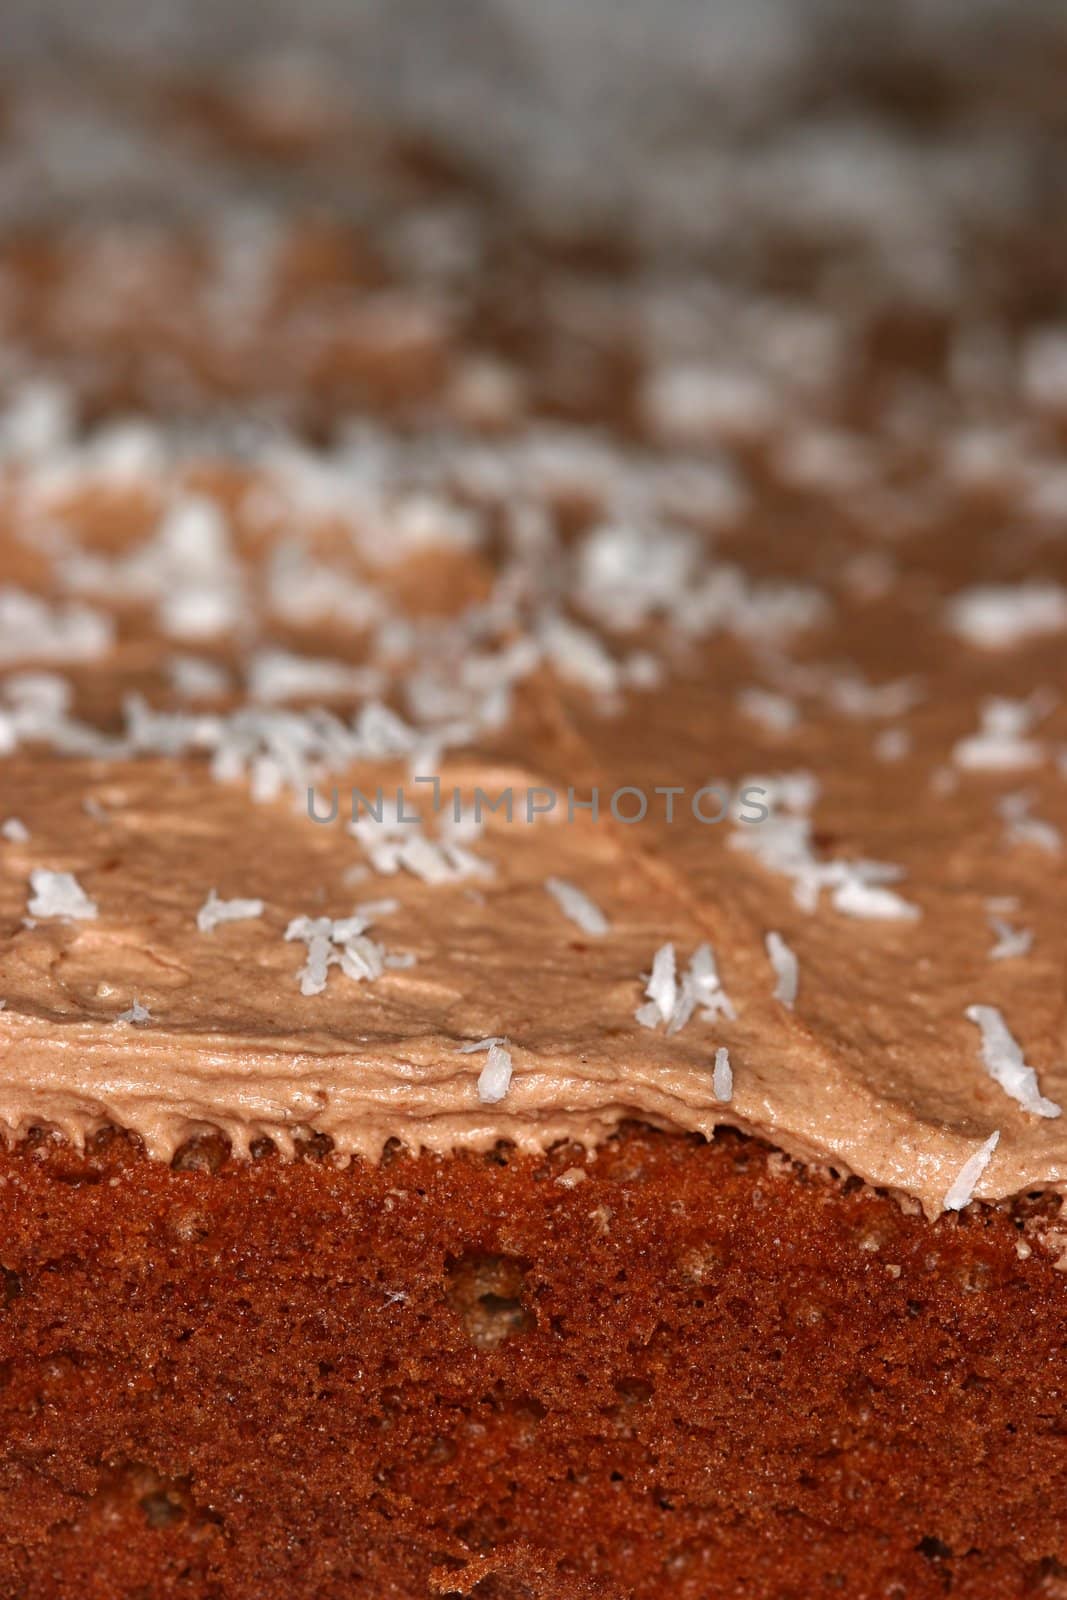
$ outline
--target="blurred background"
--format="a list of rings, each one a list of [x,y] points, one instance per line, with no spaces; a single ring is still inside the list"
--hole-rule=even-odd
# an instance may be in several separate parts
[[[1022,201],[1062,199],[1063,71],[1067,63],[1067,18],[1055,0],[910,0],[878,7],[840,0],[364,0],[64,0],[6,0],[1,27],[9,141],[1,197],[10,215],[77,195],[124,205],[195,205],[205,199],[183,160],[199,100],[232,95],[234,119],[297,155],[329,132],[335,155],[375,124],[444,146],[462,165],[503,187],[513,202],[566,222],[627,222],[648,242],[728,245],[731,230],[754,213],[888,236],[906,222],[912,249],[934,220],[921,212],[970,198],[1002,213]],[[19,95],[32,71],[41,97],[26,108]],[[316,197],[325,174],[300,173]]]
[[[59,750],[95,749],[90,723],[139,753],[203,748],[202,706],[242,717],[237,765],[267,797],[305,770],[274,707],[331,701],[358,719],[354,748],[380,756],[511,739],[523,757],[555,727],[527,683],[546,673],[592,749],[602,710],[622,750],[669,783],[684,751],[729,751],[729,777],[809,765],[826,784],[826,848],[906,861],[916,761],[925,764],[946,854],[974,820],[950,809],[952,752],[973,734],[992,764],[1057,704],[1067,583],[1067,10],[1058,0],[496,0],[4,0],[0,28],[0,603],[0,656],[54,663],[55,648],[82,651],[62,681],[0,682],[0,741],[46,737]],[[960,634],[941,622],[974,583],[1029,588],[993,595],[991,632],[1023,637],[1036,615],[1042,653],[960,659]],[[857,783],[893,797],[858,838]],[[334,759],[332,724],[298,725],[316,758]],[[1039,814],[1067,828],[1061,795],[1035,793]],[[1025,829],[1028,795],[1015,796],[1008,824]],[[231,777],[227,721],[212,724]]]
[[[325,436],[351,411],[456,415],[475,427],[537,417],[598,425],[701,447],[753,437],[797,408],[828,426],[922,437],[951,417],[965,476],[1006,450],[994,435],[1022,397],[1040,424],[1039,457],[1057,444],[1067,399],[1064,275],[1067,205],[1067,12],[1052,0],[914,0],[878,7],[833,0],[276,0],[4,0],[0,41],[0,381],[9,387],[55,371],[87,419],[132,409],[175,416],[227,406]],[[860,460],[826,442],[792,452],[797,475],[845,489]]]

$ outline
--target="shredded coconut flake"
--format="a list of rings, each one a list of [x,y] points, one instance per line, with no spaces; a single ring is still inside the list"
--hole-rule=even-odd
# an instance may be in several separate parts
[[[646,1004],[638,1008],[635,1014],[637,1020],[643,1027],[654,1028],[662,1022],[669,1022],[673,1014],[678,994],[674,945],[669,943],[658,948],[653,960],[652,970],[645,988]]]
[[[53,607],[40,597],[19,589],[9,588],[0,589],[0,666],[23,661],[46,659],[68,661],[89,661],[106,654],[113,642],[113,627],[110,617],[81,606]]]
[[[924,691],[921,682],[913,677],[892,680],[880,685],[869,684],[859,673],[836,673],[830,677],[826,687],[826,698],[832,708],[847,716],[858,720],[875,719],[890,719],[902,716],[922,700]]]
[[[716,1051],[713,1073],[713,1092],[717,1100],[721,1102],[728,1102],[732,1099],[733,1085],[733,1075],[728,1050],[724,1047],[719,1047]]]
[[[222,666],[207,658],[188,655],[175,655],[166,663],[171,690],[179,698],[192,701],[214,699],[225,695],[230,690],[230,680],[227,671]]]
[[[492,876],[492,867],[460,844],[433,841],[420,834],[414,834],[401,845],[396,858],[399,865],[422,881],[431,885],[460,882],[472,878]]]
[[[5,820],[0,827],[0,835],[7,841],[13,843],[27,843],[30,838],[30,832],[23,822],[17,817],[12,817]]]
[[[701,1021],[709,1021],[721,1015],[733,1020],[736,1013],[722,986],[711,947],[706,942],[697,948],[681,981],[677,1000],[668,1028],[672,1034],[684,1027],[694,1012],[699,1009]]]
[[[1054,825],[1031,815],[1032,798],[1024,793],[1005,795],[997,804],[998,813],[1004,821],[1009,842],[1032,845],[1050,854],[1059,854],[1062,848],[1062,836]]]
[[[915,920],[920,914],[919,909],[891,890],[865,881],[860,876],[849,876],[833,890],[831,899],[835,909],[850,916],[870,920]]]
[[[351,917],[340,919],[299,917],[292,920],[286,929],[285,940],[302,940],[307,948],[307,959],[299,974],[301,993],[306,996],[318,995],[325,989],[329,970],[334,965],[340,966],[344,975],[354,981],[377,980],[385,970],[411,966],[415,962],[412,955],[391,955],[376,941],[368,937],[367,931],[378,918],[397,910],[397,901],[383,900],[360,905]]]
[[[136,1025],[146,1022],[151,1020],[151,1014],[148,1008],[142,1005],[134,998],[130,1008],[116,1016],[115,1022]]]
[[[1024,956],[1030,951],[1033,941],[1032,931],[1028,929],[1013,929],[1007,921],[995,914],[990,914],[989,923],[996,941],[989,951],[990,960],[1012,959]]]
[[[1000,696],[986,700],[980,711],[980,725],[977,733],[959,741],[953,748],[953,759],[956,765],[964,770],[1009,771],[1024,769],[1040,764],[1044,756],[1041,744],[1027,736],[1044,708],[1043,703],[1032,698],[1028,700],[1011,700]]]
[[[908,755],[912,747],[912,737],[906,729],[892,727],[881,730],[874,740],[873,748],[876,759],[883,762],[892,763],[902,760]]]
[[[705,943],[695,951],[681,980],[677,976],[675,952],[672,944],[663,945],[656,953],[645,991],[647,1001],[635,1013],[636,1019],[643,1027],[654,1028],[665,1022],[669,1034],[679,1032],[699,1009],[701,1021],[709,1021],[721,1015],[732,1019],[735,1015],[734,1009],[722,986],[711,947]]]
[[[512,1076],[512,1061],[510,1053],[501,1043],[490,1043],[487,1060],[477,1080],[477,1092],[479,1100],[484,1104],[496,1104],[504,1099],[510,1087]]]
[[[757,826],[742,827],[730,833],[730,845],[755,856],[767,870],[783,874],[793,882],[795,902],[808,913],[816,911],[823,889],[831,891],[833,907],[846,914],[868,919],[891,920],[913,919],[920,915],[919,909],[882,886],[903,876],[901,869],[891,864],[862,859],[820,861],[814,848],[811,809],[817,797],[817,785],[808,773],[796,773],[758,780],[765,796],[769,797],[771,814]],[[757,780],[748,779],[746,788]]]
[[[79,920],[94,920],[98,914],[96,903],[90,899],[72,874],[44,869],[34,869],[30,875],[32,894],[27,906],[30,916]]]
[[[645,384],[643,403],[650,425],[664,438],[676,443],[707,445],[725,439],[747,438],[763,433],[774,419],[772,392],[765,380],[750,370],[686,363],[657,367]]]
[[[999,1141],[1000,1134],[999,1130],[993,1132],[977,1151],[966,1160],[946,1194],[943,1203],[946,1210],[959,1211],[970,1203],[977,1185],[988,1166]]]
[[[792,1010],[796,1000],[798,989],[798,963],[796,955],[777,932],[771,930],[766,937],[766,950],[777,980],[773,998]]]
[[[1056,583],[1033,581],[1014,586],[1006,585],[977,586],[961,592],[949,602],[946,613],[947,626],[955,633],[977,647],[996,650],[1012,648],[1029,639],[1067,629],[1067,593]]]
[[[248,666],[248,689],[252,700],[268,703],[305,699],[326,700],[338,698],[374,696],[382,691],[382,674],[375,668],[350,666],[340,661],[302,656],[278,649],[257,651]]]
[[[987,1073],[1028,1112],[1046,1118],[1056,1118],[1062,1114],[1060,1106],[1041,1095],[1035,1071],[1026,1065],[1019,1045],[1007,1027],[999,1010],[986,1005],[972,1005],[966,1009],[966,1016],[979,1027],[981,1034],[981,1054]]]
[[[611,695],[619,688],[620,669],[595,633],[561,616],[553,616],[542,623],[539,632],[539,642],[547,660],[560,676],[597,694]]]
[[[795,728],[799,718],[799,712],[794,702],[783,695],[757,687],[743,688],[738,694],[737,701],[739,710],[769,733],[784,734]]]
[[[545,887],[556,901],[564,915],[589,936],[601,937],[608,931],[609,923],[603,912],[585,893],[568,881],[555,877],[546,879]]]
[[[434,840],[424,834],[417,819],[400,816],[395,805],[391,808],[383,803],[380,821],[373,815],[363,815],[347,825],[347,829],[364,847],[374,871],[389,877],[403,870],[431,885],[454,884],[473,879],[489,879],[495,874],[492,864],[475,855],[462,841],[474,835],[469,824],[443,819],[440,839]]]
[[[261,917],[264,909],[264,902],[259,899],[238,899],[222,900],[217,895],[216,890],[212,887],[207,899],[198,911],[196,920],[198,929],[204,933],[210,933],[221,923]]]
[[[185,494],[169,507],[150,553],[151,576],[158,595],[160,625],[167,634],[183,640],[197,640],[219,636],[239,623],[243,596],[224,514],[216,502],[204,496]]]

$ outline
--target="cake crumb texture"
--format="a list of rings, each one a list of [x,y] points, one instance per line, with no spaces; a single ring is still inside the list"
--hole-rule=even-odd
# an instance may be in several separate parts
[[[692,1600],[738,1595],[749,1599],[1061,1596],[1067,1578],[1063,1513],[1065,1281],[1042,1234],[1056,1231],[1057,1197],[1023,1198],[931,1221],[872,1189],[794,1166],[755,1142],[724,1131],[711,1143],[629,1127],[590,1159],[565,1146],[545,1155],[406,1156],[337,1168],[319,1140],[290,1163],[268,1150],[241,1164],[213,1137],[186,1146],[170,1167],[144,1158],[128,1135],[101,1133],[83,1156],[44,1136],[0,1157],[0,1430],[0,1594],[15,1600],[315,1599],[479,1596],[479,1600]],[[559,1184],[579,1164],[586,1181]]]

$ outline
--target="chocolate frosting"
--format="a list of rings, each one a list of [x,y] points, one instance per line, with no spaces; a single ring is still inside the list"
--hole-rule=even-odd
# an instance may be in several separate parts
[[[531,1151],[568,1138],[593,1146],[627,1117],[706,1135],[723,1122],[766,1138],[790,1153],[914,1196],[935,1213],[963,1164],[995,1128],[1001,1141],[976,1191],[987,1198],[1067,1181],[1067,1122],[1029,1115],[985,1072],[969,1004],[1000,1005],[1049,1098],[1067,1100],[1056,859],[1032,843],[1009,843],[985,782],[938,791],[933,756],[974,720],[956,699],[929,700],[916,720],[919,749],[892,765],[872,758],[870,727],[824,714],[810,717],[773,766],[820,766],[816,842],[821,858],[878,857],[903,870],[895,889],[919,917],[861,921],[834,908],[825,892],[814,912],[799,907],[790,880],[739,844],[768,823],[697,823],[686,798],[719,774],[735,786],[769,768],[771,738],[736,709],[735,685],[752,670],[730,646],[711,675],[707,650],[696,650],[661,683],[607,709],[542,667],[526,680],[494,749],[441,760],[442,792],[601,791],[602,816],[581,809],[524,820],[491,813],[471,851],[493,873],[442,884],[374,873],[342,819],[353,786],[370,796],[379,783],[425,800],[398,762],[352,768],[336,781],[340,815],[331,825],[310,821],[302,795],[254,801],[245,782],[219,782],[203,756],[76,757],[23,749],[4,760],[4,809],[30,832],[0,843],[4,1010],[0,1014],[0,1122],[13,1136],[45,1123],[78,1140],[108,1120],[138,1131],[151,1155],[167,1159],[193,1133],[220,1127],[241,1154],[261,1135],[288,1149],[302,1129],[328,1133],[340,1153],[377,1157],[390,1138],[442,1152],[508,1139]],[[299,992],[305,944],[283,937],[296,916],[341,918],[384,895],[396,900],[370,930],[388,954],[411,962],[359,983],[332,966],[320,994]],[[670,941],[682,968],[701,943],[711,943],[734,1015],[692,1020],[674,1034],[634,1020],[655,951]],[[31,870],[71,872],[98,909],[96,919],[26,918]],[[1035,943],[1027,956],[991,962],[987,902],[1013,894]],[[504,1100],[486,1106],[476,1091],[485,1056],[459,1047],[486,1037],[505,1037],[514,1072]],[[604,912],[609,929],[596,937],[566,918],[545,885],[550,876],[577,886]],[[764,939],[773,928],[796,954],[800,982],[795,1008],[779,1002]],[[263,900],[263,915],[200,931],[196,915],[210,893]],[[607,796],[624,784],[652,798],[646,818],[628,825],[603,812]],[[715,1098],[712,1067],[718,1046],[731,1052],[733,1097]],[[683,788],[668,823],[657,786]],[[150,1012],[142,1023],[115,1020],[136,1001]],[[826,638],[840,650],[848,622]]]
[[[585,257],[541,263],[535,335],[523,340],[488,296],[480,336],[497,338],[492,361],[474,362],[431,280],[388,286],[360,318],[333,315],[348,266],[283,228],[232,380],[240,394],[283,379],[262,374],[278,316],[309,364],[281,363],[330,410],[355,396],[400,422],[364,422],[334,450],[312,450],[270,429],[197,439],[149,420],[79,435],[71,395],[28,392],[2,420],[0,595],[0,825],[0,924],[0,1128],[13,1137],[43,1123],[77,1140],[107,1121],[135,1130],[160,1159],[197,1131],[221,1127],[237,1150],[319,1129],[341,1153],[376,1157],[390,1138],[442,1152],[509,1139],[528,1150],[571,1138],[593,1147],[627,1117],[702,1135],[725,1123],[939,1210],[967,1164],[1000,1133],[974,1192],[989,1199],[1067,1183],[1067,1117],[1034,1114],[1010,1090],[1026,1066],[1049,1103],[1067,1103],[1062,896],[1067,710],[1056,702],[1067,616],[1066,546],[1046,534],[1063,507],[1055,334],[1022,402],[978,323],[950,330],[940,312],[845,293],[835,276],[792,304],[755,289],[708,297],[705,278],[583,279]],[[600,790],[602,811],[489,820],[442,873],[375,857],[374,841],[308,819],[305,789],[409,783],[412,767],[462,791]],[[657,952],[671,944],[681,970],[707,944],[729,1003],[674,1030],[637,1020]],[[150,375],[159,331],[138,297],[116,293],[115,326],[82,330],[101,372],[134,356]],[[311,938],[285,938],[294,919],[343,919],[382,896],[359,965],[329,939],[323,985],[301,983]],[[777,822],[698,820],[690,797],[716,780],[735,792],[761,779],[778,794]],[[69,304],[34,262],[12,280],[46,333],[75,339]],[[30,916],[31,873],[73,874],[96,916]],[[994,1008],[1022,1055],[996,1078],[971,1008]],[[485,1056],[462,1045],[505,1038],[513,1076],[499,1101],[478,1095]],[[202,930],[196,916],[210,895],[262,900],[263,914]],[[797,959],[796,1003],[782,1002],[766,943],[775,932]],[[587,895],[608,922],[601,934],[566,915],[550,878]],[[625,787],[649,801],[642,821],[613,818],[607,800]],[[471,290],[496,284],[469,216]],[[111,304],[103,252],[77,302]],[[587,373],[572,360],[574,319],[597,335]],[[192,353],[230,351],[228,326],[207,326]],[[141,264],[146,298],[169,251],[160,239]],[[501,305],[527,304],[522,274],[499,287]],[[955,397],[937,382],[953,335]],[[228,300],[203,292],[196,303],[225,322]],[[718,1050],[728,1050],[733,1090],[713,1071]],[[278,714],[266,753],[259,720]]]

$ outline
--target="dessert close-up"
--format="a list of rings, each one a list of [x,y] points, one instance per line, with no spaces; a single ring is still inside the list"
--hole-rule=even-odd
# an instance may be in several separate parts
[[[0,1600],[1055,1600],[1067,1598],[1067,463],[1064,18],[1038,1],[912,4],[859,22],[842,0],[485,4],[225,5],[13,3],[0,44]]]

